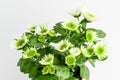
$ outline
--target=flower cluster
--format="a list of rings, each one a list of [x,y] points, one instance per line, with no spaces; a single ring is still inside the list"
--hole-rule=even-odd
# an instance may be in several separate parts
[[[91,13],[87,11],[83,11],[78,9],[70,13],[75,19],[74,21],[72,20],[65,22],[64,21],[62,22],[56,23],[53,27],[53,29],[49,29],[49,26],[46,24],[34,25],[29,28],[29,31],[25,32],[21,38],[15,39],[15,48],[22,51],[22,56],[18,63],[18,67],[19,65],[20,67],[21,72],[26,73],[28,73],[30,78],[31,78],[34,80],[81,80],[78,78],[82,78],[86,80],[89,80],[89,71],[86,65],[85,64],[88,60],[94,68],[95,64],[95,61],[98,60],[102,61],[107,59],[106,48],[106,46],[103,40],[105,38],[106,34],[101,30],[93,28],[87,28],[87,24],[89,24],[93,21],[95,20],[95,16]]]

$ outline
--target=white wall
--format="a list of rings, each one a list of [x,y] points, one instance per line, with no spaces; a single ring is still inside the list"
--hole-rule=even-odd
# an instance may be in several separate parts
[[[20,33],[21,34],[25,31],[26,31],[28,26],[32,24],[36,24],[44,22],[48,22],[52,23],[55,22],[68,18],[67,12],[71,11],[71,10],[85,6],[89,9],[93,11],[99,18],[99,20],[94,23],[93,22],[93,27],[99,28],[104,30],[107,34],[106,41],[108,43],[109,49],[109,57],[107,61],[103,62],[97,62],[96,64],[96,68],[91,68],[93,67],[89,66],[91,71],[91,76],[90,80],[120,80],[119,74],[120,70],[120,62],[119,64],[120,58],[120,51],[119,47],[120,41],[120,19],[120,11],[119,6],[120,8],[119,0],[0,0],[0,80],[29,80],[29,78],[25,75],[20,72],[18,67],[16,66],[17,62],[20,57],[20,52],[14,50],[9,47],[11,38],[15,35]]]

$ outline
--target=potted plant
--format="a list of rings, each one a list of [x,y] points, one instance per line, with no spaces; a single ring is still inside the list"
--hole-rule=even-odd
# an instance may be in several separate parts
[[[102,30],[93,28],[87,27],[87,24],[89,24],[95,20],[95,16],[92,13],[78,9],[72,12],[69,14],[73,16],[75,20],[71,20],[66,22],[59,22],[54,25],[52,29],[49,29],[49,26],[45,24],[35,25],[31,26],[29,30],[24,33],[23,34],[21,37],[14,40],[16,49],[22,51],[22,56],[19,61],[17,65],[20,67],[20,71],[24,73],[24,74],[28,74],[30,79],[35,80],[89,80],[89,70],[87,66],[85,64],[86,62],[90,62],[90,63],[94,68],[96,60],[103,61],[107,59],[106,51],[106,47],[103,40],[105,38],[106,34]]]

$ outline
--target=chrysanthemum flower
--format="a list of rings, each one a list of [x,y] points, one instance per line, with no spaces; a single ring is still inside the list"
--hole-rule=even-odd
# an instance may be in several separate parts
[[[58,51],[63,52],[67,50],[68,50],[69,46],[70,48],[71,43],[67,40],[63,40],[61,41],[57,44],[56,48]]]
[[[49,66],[45,66],[42,71],[42,74],[48,74],[49,72]]]
[[[54,74],[55,72],[55,67],[52,65],[47,65],[49,66],[45,66],[42,71],[42,74],[49,74],[47,73]]]
[[[38,25],[33,25],[29,27],[29,30],[32,32],[34,32]]]
[[[90,57],[94,54],[95,50],[94,52],[94,47],[90,46],[86,47],[86,48],[82,46],[81,45],[81,50],[83,55],[86,57]]]
[[[90,21],[95,21],[96,17],[91,13],[86,11],[82,11],[84,12],[82,13],[84,17],[86,20],[92,22]]]
[[[45,42],[46,41],[44,36],[40,35],[38,38],[38,41],[43,42]]]
[[[77,9],[69,13],[71,15],[76,18],[79,18],[80,17],[82,12],[81,11],[80,9]]]
[[[79,48],[75,47],[73,48],[72,48],[69,50],[70,54],[76,56],[80,55],[81,51]]]
[[[30,58],[36,56],[34,55],[39,55],[37,52],[36,48],[31,48],[27,50],[27,51],[23,53],[23,58]]]
[[[106,44],[105,46],[104,42],[98,42],[95,46],[95,53],[101,61],[102,60],[103,60],[107,58],[106,49]]]
[[[50,74],[54,74],[55,72],[55,67],[52,65],[50,65],[49,68],[49,72]]]
[[[86,33],[86,38],[88,42],[90,42],[97,41],[98,40],[97,33],[96,32],[91,30],[87,30]]]
[[[18,49],[23,48],[26,44],[28,41],[26,37],[24,35],[24,37],[17,39],[16,39],[15,43],[15,47]]]
[[[49,55],[45,55],[40,61],[39,60],[40,64],[45,65],[49,65],[53,64],[54,58],[55,57],[51,54],[47,54]]]
[[[63,28],[73,31],[78,29],[79,26],[78,25],[75,21],[69,21],[65,23],[63,23]]]
[[[56,36],[56,34],[54,30],[50,30],[48,34],[53,37],[54,36]]]
[[[69,55],[65,57],[65,63],[68,65],[75,65],[76,59],[74,55]]]
[[[42,25],[37,25],[35,32],[38,34],[43,35],[49,34],[47,33],[49,32],[48,25],[46,24],[40,24]]]

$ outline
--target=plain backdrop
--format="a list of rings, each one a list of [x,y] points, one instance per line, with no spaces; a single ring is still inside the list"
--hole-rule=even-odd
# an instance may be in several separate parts
[[[20,52],[10,48],[10,42],[13,37],[18,34],[22,34],[25,31],[27,31],[27,29],[30,25],[35,24],[37,24],[45,22],[55,23],[66,19],[71,18],[68,14],[68,12],[73,10],[77,8],[86,7],[87,7],[87,9],[92,11],[98,18],[98,20],[90,25],[92,27],[93,27],[104,30],[107,34],[106,41],[109,48],[108,50],[109,58],[105,61],[104,62],[98,61],[95,68],[92,68],[90,64],[87,64],[90,69],[90,75],[91,73],[90,80],[120,80],[120,7],[120,0],[0,0],[0,80],[30,80],[28,77],[28,75],[21,73],[18,67],[16,66],[18,61],[21,56]]]

